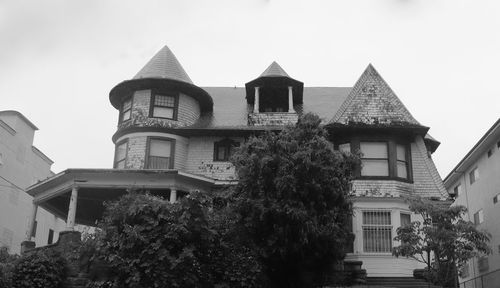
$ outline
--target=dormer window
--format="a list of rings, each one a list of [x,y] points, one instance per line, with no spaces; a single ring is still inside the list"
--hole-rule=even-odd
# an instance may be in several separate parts
[[[260,99],[259,104],[259,112],[263,112],[267,113],[272,112],[289,112],[289,106],[288,91],[287,87],[261,87],[259,95]]]
[[[152,103],[150,111],[150,117],[168,119],[175,120],[177,115],[177,96],[171,95],[165,95],[153,94],[151,102]]]
[[[132,102],[132,98],[129,98],[123,102],[121,112],[121,117],[120,122],[126,121],[130,119],[131,117]]]

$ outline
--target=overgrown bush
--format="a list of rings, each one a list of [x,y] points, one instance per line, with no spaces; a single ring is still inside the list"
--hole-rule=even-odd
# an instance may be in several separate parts
[[[256,274],[260,273],[258,262],[251,252],[242,247],[224,240],[224,233],[217,230],[223,226],[220,217],[209,216],[218,212],[213,208],[211,199],[199,192],[192,193],[175,204],[171,204],[166,199],[136,192],[125,195],[118,202],[108,203],[103,221],[99,226],[100,232],[98,233],[96,252],[113,270],[117,287],[216,287],[260,287]],[[84,251],[93,251],[88,246]],[[102,285],[96,281],[94,285]]]
[[[5,247],[0,247],[0,288],[9,288],[11,287],[12,273],[14,266],[15,261],[18,259],[18,255],[13,255],[8,253],[8,249]]]
[[[24,288],[29,287],[38,288],[55,287],[53,288],[63,287],[63,283],[66,277],[67,268],[65,259],[61,257],[61,255],[51,249],[44,250],[35,250],[24,255],[18,260],[17,260],[13,271],[12,280],[12,288]]]

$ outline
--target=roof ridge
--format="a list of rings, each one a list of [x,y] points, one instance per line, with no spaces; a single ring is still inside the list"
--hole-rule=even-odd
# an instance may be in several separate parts
[[[146,64],[132,79],[151,78],[162,78],[175,80],[188,83],[193,84],[191,79],[186,72],[176,57],[166,44],[165,46],[156,53]]]

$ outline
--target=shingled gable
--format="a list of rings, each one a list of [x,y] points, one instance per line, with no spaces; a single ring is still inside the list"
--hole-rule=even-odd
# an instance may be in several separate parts
[[[342,105],[333,118],[330,123],[335,124],[355,126],[401,127],[419,127],[426,128],[419,123],[410,113],[389,86],[370,63],[354,86],[346,100]]]
[[[184,69],[170,49],[165,45],[160,51],[156,53],[146,65],[135,75],[133,79],[148,78],[162,78],[176,80],[187,83],[194,84]]]

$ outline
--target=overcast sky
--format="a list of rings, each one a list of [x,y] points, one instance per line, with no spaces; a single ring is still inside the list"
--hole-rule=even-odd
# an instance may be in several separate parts
[[[433,156],[443,179],[500,116],[500,1],[429,0],[303,1],[280,0],[174,1],[115,1],[93,0],[78,1],[0,0],[0,110],[16,110],[22,113],[40,129],[35,136],[35,145],[54,161],[53,169],[56,173],[68,168],[112,168],[114,147],[111,138],[116,129],[118,113],[109,102],[109,90],[121,81],[132,78],[162,46],[169,46],[194,82],[200,86],[242,86],[259,75],[275,59],[291,77],[304,82],[305,86],[352,86],[369,63],[373,64],[414,116],[421,124],[431,127],[430,134],[442,143]]]

